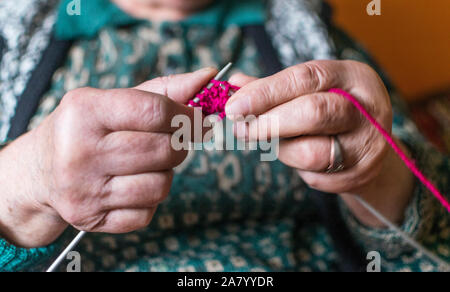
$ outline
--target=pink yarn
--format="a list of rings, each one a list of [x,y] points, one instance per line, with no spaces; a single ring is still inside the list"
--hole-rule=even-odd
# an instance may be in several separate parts
[[[204,88],[193,100],[189,101],[188,105],[195,107],[201,107],[203,113],[207,116],[213,114],[218,113],[222,120],[225,116],[225,106],[232,94],[240,89],[239,87],[231,85],[229,82],[223,81],[212,80],[211,83],[213,85],[209,88]]]
[[[435,186],[417,167],[414,161],[409,158],[397,144],[389,133],[377,122],[373,116],[371,116],[355,97],[345,91],[341,89],[334,88],[328,92],[335,93],[344,97],[352,103],[372,124],[379,131],[401,159],[410,170],[421,182],[439,201],[447,210],[450,214],[450,203],[446,199]]]
[[[409,158],[397,144],[392,137],[389,132],[384,129],[376,120],[359,102],[356,98],[342,89],[335,88],[328,91],[330,92],[338,94],[351,102],[363,115],[382,135],[388,143],[402,160],[408,168],[421,182],[439,201],[447,210],[450,214],[450,204],[433,183],[419,170],[414,161]],[[220,118],[225,118],[225,106],[230,97],[241,88],[224,81],[211,80],[213,86],[210,88],[204,88],[201,93],[197,94],[196,98],[188,103],[190,106],[197,107],[201,107],[204,114],[209,115],[219,113]]]

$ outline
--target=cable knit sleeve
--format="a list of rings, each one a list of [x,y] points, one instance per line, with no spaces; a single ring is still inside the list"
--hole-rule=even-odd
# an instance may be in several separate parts
[[[58,243],[53,244],[49,246],[40,248],[32,249],[25,249],[16,247],[10,244],[5,240],[0,238],[0,272],[12,272],[19,271],[40,270],[39,267],[53,255],[59,245]]]
[[[334,30],[332,35],[336,45],[338,54],[340,59],[351,59],[367,63],[376,69],[382,77],[391,95],[394,113],[393,134],[403,142],[409,149],[418,166],[438,187],[448,198],[450,193],[450,159],[431,146],[421,134],[410,118],[406,108],[388,79],[370,58],[365,51],[339,30]],[[382,257],[382,265],[385,271],[438,271],[449,268],[440,266],[413,248],[404,241],[397,232],[384,229],[375,229],[365,226],[355,218],[345,204],[341,201],[340,207],[345,221],[356,241],[367,251],[378,251]],[[418,180],[416,185],[412,200],[405,213],[405,219],[400,229],[423,245],[445,262],[450,262],[450,215],[446,210]]]

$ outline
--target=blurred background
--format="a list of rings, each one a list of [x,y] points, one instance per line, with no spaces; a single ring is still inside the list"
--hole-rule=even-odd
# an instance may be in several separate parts
[[[414,117],[421,129],[434,143],[441,151],[450,153],[450,0],[381,0],[381,16],[369,16],[365,10],[371,0],[327,0],[334,9],[335,22],[368,49],[377,61],[388,74],[406,100],[411,105]]]

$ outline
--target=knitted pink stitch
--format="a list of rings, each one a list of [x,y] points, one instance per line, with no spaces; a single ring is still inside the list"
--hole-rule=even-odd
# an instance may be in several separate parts
[[[201,107],[203,113],[207,116],[213,114],[218,113],[221,119],[225,118],[225,106],[230,97],[237,91],[241,88],[231,85],[229,82],[213,80],[210,82],[214,85],[210,88],[205,87],[193,100],[189,101],[188,105],[195,107]]]

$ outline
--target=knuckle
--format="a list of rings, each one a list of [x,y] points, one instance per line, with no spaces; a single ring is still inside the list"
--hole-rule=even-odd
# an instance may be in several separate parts
[[[249,89],[248,96],[250,97],[248,101],[249,102],[249,106],[250,112],[252,112],[256,110],[257,105],[260,105],[264,108],[270,108],[274,103],[275,102],[274,97],[275,95],[271,94],[270,90],[270,86],[269,88],[264,84],[260,84],[260,86],[259,87],[253,86]]]
[[[66,201],[66,207],[61,211],[60,212],[61,217],[68,223],[73,226],[78,227],[83,227],[83,229],[92,229],[95,224],[91,223],[94,221],[89,219],[91,216],[86,215],[84,211],[80,208],[79,204],[71,203]]]
[[[70,91],[65,94],[62,99],[61,104],[64,105],[70,105],[74,103],[78,98],[80,96],[79,92],[83,89],[77,89]]]
[[[317,165],[322,165],[324,160],[327,160],[328,158],[323,156],[323,154],[319,152],[316,148],[309,144],[307,144],[302,151],[304,154],[304,159],[303,163],[306,170],[314,170],[319,166]]]
[[[61,217],[68,223],[73,226],[81,226],[84,219],[79,213],[74,211],[73,209],[69,209],[68,211],[64,212],[60,212]]]
[[[80,88],[72,90],[65,94],[61,102],[61,104],[70,108],[76,106],[83,104],[87,96],[91,95],[93,90],[95,90],[95,89],[88,87],[83,87],[85,88]]]
[[[305,86],[307,81],[311,79],[309,72],[304,68],[301,66],[296,66],[291,68],[291,69],[286,71],[286,80],[289,84],[288,89],[288,94],[292,94],[291,93],[295,94],[298,92],[303,92],[306,88]]]
[[[172,143],[171,138],[173,136],[166,134],[162,135],[159,136],[158,143],[159,151],[162,151],[161,156],[167,164],[172,165],[170,162],[174,161],[176,159],[178,151],[174,150],[171,144]]]
[[[320,190],[321,186],[321,181],[317,176],[313,175],[314,176],[309,176],[305,178],[304,179],[305,183],[311,188],[313,189]]]
[[[67,93],[64,97],[60,105],[53,116],[54,120],[52,124],[52,133],[54,135],[57,142],[66,142],[65,145],[70,145],[67,140],[76,137],[75,133],[83,131],[86,131],[86,127],[81,127],[86,120],[87,112],[92,110],[91,106],[92,101],[96,99],[90,97],[93,93],[91,88],[80,88]],[[57,139],[61,137],[61,141]]]
[[[147,101],[143,106],[142,113],[143,117],[142,118],[146,123],[147,124],[156,124],[156,126],[164,124],[165,118],[168,111],[168,109],[167,105],[162,98],[156,96],[148,99],[148,103]]]
[[[173,82],[174,78],[175,75],[170,74],[172,75],[162,76],[155,79],[154,78],[155,83],[159,85],[159,91],[158,93],[162,95],[167,96],[169,95],[168,89],[171,82]]]
[[[300,68],[299,77],[302,78],[307,81],[307,85],[314,91],[318,91],[324,87],[329,76],[329,75],[322,65],[320,65],[320,63],[312,61],[313,62],[308,62],[306,63]]]
[[[89,160],[89,151],[82,147],[75,148],[69,137],[66,141],[59,143],[59,149],[54,153],[54,157],[52,162],[52,170],[55,175],[57,182],[59,182],[59,186],[67,188],[74,184],[78,179],[82,173],[87,161]]]
[[[70,225],[80,229],[86,231],[90,232],[99,230],[106,222],[106,216],[108,215],[98,208],[93,207],[92,204],[88,205],[81,203],[82,198],[72,200],[71,202],[69,199],[64,202],[64,206],[60,208],[59,213],[62,218]]]
[[[353,66],[359,70],[359,71],[364,73],[370,75],[378,76],[377,72],[369,65],[365,63],[356,61],[347,61],[350,66]]]
[[[173,177],[173,172],[168,172],[170,173],[161,174],[158,179],[157,184],[158,187],[155,189],[159,190],[156,194],[155,198],[154,203],[153,205],[157,205],[161,203],[166,200],[169,194]]]
[[[382,85],[382,81],[378,73],[373,67],[366,63],[361,62],[352,60],[347,60],[349,61],[343,61],[345,66],[349,68],[354,71],[356,76],[360,78],[361,80],[365,80],[378,81]]]
[[[151,222],[153,218],[153,211],[151,210],[146,210],[136,216],[136,218],[131,222],[127,222],[123,228],[127,232],[142,229],[148,226]]]
[[[164,135],[161,135],[159,140],[160,140],[158,144],[165,148],[166,149],[170,151],[171,147],[171,135],[167,134],[162,134]],[[172,152],[167,153],[169,154]]]
[[[355,122],[360,115],[359,112],[355,106],[349,101],[340,97],[336,96],[335,99],[335,103],[338,104],[339,104],[339,106],[343,112],[345,114]]]
[[[51,204],[64,220],[73,226],[79,227],[83,227],[83,229],[91,229],[98,224],[101,218],[99,218],[102,213],[103,204],[96,198],[100,198],[104,195],[94,187],[87,188],[86,186],[80,186],[79,181],[65,182],[59,181],[59,185],[56,185],[54,190],[55,194],[51,198]]]
[[[314,98],[305,99],[304,110],[303,114],[309,119],[312,124],[323,123],[325,123],[324,119],[326,119],[329,105],[327,101],[323,97],[319,95],[315,95]]]
[[[173,82],[176,78],[175,79],[176,75],[172,74],[168,74],[170,75],[166,75],[164,78],[165,83],[163,83],[167,85]],[[167,89],[167,86],[166,87]]]
[[[145,210],[141,210],[137,211],[131,216],[127,216],[127,218],[118,222],[113,223],[115,224],[109,224],[104,227],[108,232],[113,233],[126,233],[135,231],[147,227],[151,222],[153,218],[154,213],[154,209],[149,209]]]
[[[332,119],[333,115],[331,114],[337,110],[337,106],[333,108],[336,103],[332,103],[327,100],[323,95],[318,95],[315,99],[315,113],[320,124],[328,125]]]
[[[314,85],[311,87],[315,88],[318,87],[318,80],[316,74],[315,74],[313,65],[308,63],[298,66],[294,67],[294,70],[291,71],[291,74],[289,74],[291,83],[293,83],[301,92],[305,91],[306,87],[307,84]]]
[[[72,209],[68,211],[64,214],[62,214],[62,216],[66,222],[73,226],[82,227],[80,226],[85,226],[85,217],[83,216],[73,208],[70,208]]]
[[[130,184],[127,188],[126,192],[130,194],[134,197],[138,197],[143,198],[143,207],[153,207],[158,205],[167,199],[170,189],[171,185],[172,177],[171,173],[154,173],[149,177],[145,183],[139,184]]]

